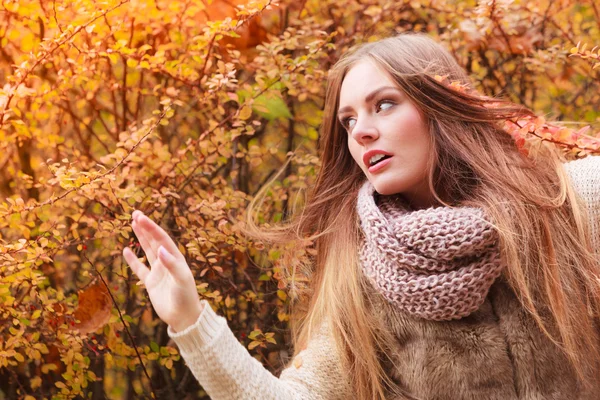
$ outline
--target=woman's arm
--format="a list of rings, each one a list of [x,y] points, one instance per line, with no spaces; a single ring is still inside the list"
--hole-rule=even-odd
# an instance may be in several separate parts
[[[296,356],[289,367],[282,372],[280,378],[275,377],[240,344],[227,325],[225,318],[216,315],[208,303],[204,302],[204,310],[194,325],[181,332],[175,332],[169,327],[169,336],[175,340],[183,356],[194,375],[213,400],[230,399],[344,399],[351,398],[348,382],[344,379],[334,341],[324,324],[309,342],[307,348]]]
[[[132,227],[147,257],[150,268],[140,261],[130,248],[125,248],[123,254],[127,262],[145,286],[153,306],[158,316],[169,325],[168,333],[177,343],[184,358],[195,376],[213,400],[226,399],[348,399],[348,385],[342,373],[334,342],[325,325],[309,342],[307,348],[294,359],[291,366],[283,371],[280,378],[276,378],[239,343],[229,328],[225,319],[215,314],[206,301],[200,301],[192,273],[178,247],[164,230],[138,210],[132,214]]]

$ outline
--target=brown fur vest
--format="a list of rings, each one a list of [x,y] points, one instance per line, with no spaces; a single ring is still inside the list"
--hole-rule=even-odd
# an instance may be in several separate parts
[[[600,399],[600,379],[592,384],[592,388],[582,388],[563,353],[548,339],[522,307],[511,288],[501,276],[494,284],[480,309],[468,316],[459,320],[438,322],[412,317],[396,309],[378,295],[373,295],[373,309],[394,337],[393,342],[398,345],[388,354],[392,360],[384,363],[389,375],[399,388],[410,395],[402,398],[425,400],[583,400]]]

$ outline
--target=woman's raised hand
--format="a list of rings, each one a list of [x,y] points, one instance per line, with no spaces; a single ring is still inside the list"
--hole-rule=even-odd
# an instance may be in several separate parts
[[[132,215],[132,227],[147,257],[150,268],[140,261],[130,248],[124,248],[123,253],[125,260],[147,289],[151,302],[158,316],[175,331],[180,331],[195,323],[202,309],[193,275],[184,257],[175,243],[163,229],[137,209]]]

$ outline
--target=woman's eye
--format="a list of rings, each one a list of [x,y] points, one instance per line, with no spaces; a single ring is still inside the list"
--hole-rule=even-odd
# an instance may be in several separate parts
[[[378,102],[376,106],[376,108],[377,112],[386,110],[390,108],[394,105],[394,103],[388,100],[383,100],[379,102]]]
[[[349,130],[354,126],[356,122],[355,118],[351,117],[347,117],[342,120],[342,125],[348,130]]]

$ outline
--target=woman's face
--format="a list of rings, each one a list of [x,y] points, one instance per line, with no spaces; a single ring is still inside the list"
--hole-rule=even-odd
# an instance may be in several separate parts
[[[416,208],[428,207],[434,203],[427,181],[428,162],[431,155],[432,145],[427,127],[420,112],[410,101],[394,81],[371,61],[361,61],[353,66],[346,75],[341,86],[338,118],[348,133],[348,148],[354,160],[361,168],[378,193],[385,195],[401,194]]]

